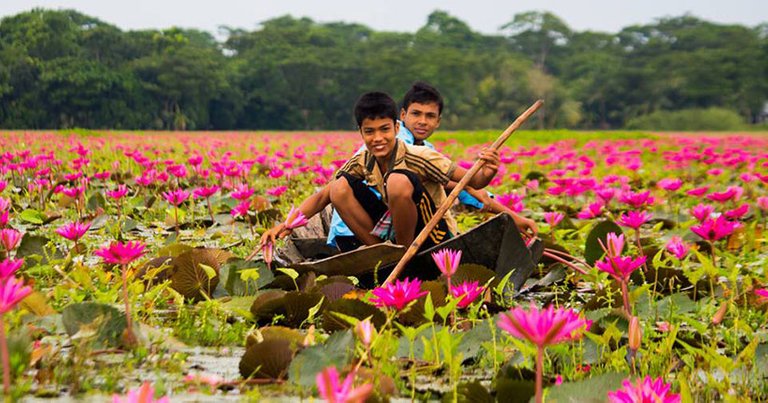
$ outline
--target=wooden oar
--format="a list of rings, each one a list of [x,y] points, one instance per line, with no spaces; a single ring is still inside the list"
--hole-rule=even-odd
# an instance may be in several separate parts
[[[442,218],[446,212],[452,205],[454,201],[470,180],[482,167],[486,162],[482,160],[477,160],[471,168],[466,173],[447,197],[441,204],[430,220],[421,231],[412,243],[384,283],[388,284],[395,280],[408,262],[418,251],[432,230]],[[521,125],[543,105],[543,101],[538,100],[517,118],[500,136],[491,146],[492,149],[498,150],[513,132],[518,129]]]

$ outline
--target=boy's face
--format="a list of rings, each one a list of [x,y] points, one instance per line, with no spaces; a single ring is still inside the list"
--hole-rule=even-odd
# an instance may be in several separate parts
[[[430,137],[435,130],[440,126],[440,113],[438,103],[411,103],[407,109],[401,109],[400,119],[403,123],[411,132],[417,142],[421,142]]]
[[[377,159],[385,159],[389,157],[394,147],[399,126],[397,122],[390,118],[365,118],[360,127],[360,132],[366,147]]]

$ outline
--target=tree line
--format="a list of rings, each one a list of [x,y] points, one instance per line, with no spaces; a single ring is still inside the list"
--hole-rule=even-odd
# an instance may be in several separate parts
[[[209,33],[195,29],[125,30],[77,11],[36,9],[0,19],[0,128],[58,129],[63,128],[209,130],[256,129],[306,130],[313,129],[353,129],[350,107],[361,92],[384,89],[398,99],[415,79],[428,81],[441,90],[447,100],[442,127],[452,129],[473,129],[505,126],[535,99],[544,98],[547,105],[532,122],[539,128],[613,129],[638,126],[670,113],[716,109],[746,125],[763,121],[768,97],[768,23],[753,27],[712,23],[689,15],[657,20],[653,24],[629,26],[616,33],[576,31],[550,12],[527,12],[515,15],[496,35],[479,34],[458,18],[438,10],[429,15],[425,25],[414,33],[375,31],[359,23],[319,23],[310,19],[285,16],[262,22],[255,30],[223,28],[225,39],[218,40]]]

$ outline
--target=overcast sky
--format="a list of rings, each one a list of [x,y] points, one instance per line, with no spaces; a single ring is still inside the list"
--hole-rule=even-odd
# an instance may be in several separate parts
[[[425,24],[427,16],[436,9],[441,9],[467,23],[473,30],[485,33],[497,33],[500,26],[510,21],[515,13],[533,10],[544,10],[552,12],[564,20],[572,29],[616,32],[625,26],[652,23],[656,18],[690,13],[704,19],[721,23],[735,23],[751,26],[768,21],[768,0],[506,0],[441,0],[437,1],[401,0],[364,1],[360,0],[234,0],[199,1],[194,0],[0,0],[0,18],[38,7],[58,9],[69,8],[94,16],[124,29],[165,28],[173,26],[203,29],[216,34],[218,26],[225,25],[238,28],[255,29],[261,21],[287,14],[297,17],[307,16],[318,22],[340,21],[361,23],[376,30],[413,32]]]

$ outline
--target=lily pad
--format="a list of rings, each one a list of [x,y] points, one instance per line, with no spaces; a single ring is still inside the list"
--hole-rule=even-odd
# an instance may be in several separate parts
[[[68,336],[73,337],[92,338],[93,342],[98,346],[105,347],[120,347],[123,333],[127,327],[125,314],[114,307],[109,305],[92,302],[85,302],[70,305],[64,308],[62,312],[62,321]]]
[[[344,368],[354,356],[355,344],[351,330],[333,333],[324,344],[315,346],[305,349],[298,353],[290,365],[288,372],[291,381],[303,387],[311,387],[315,385],[315,379],[317,374],[327,367],[334,366],[338,368]]]
[[[607,237],[610,232],[619,235],[623,234],[621,227],[611,220],[604,220],[597,224],[589,233],[585,245],[585,260],[588,264],[592,265],[604,255],[604,251],[601,246],[600,243],[601,241],[604,245],[607,241]]]
[[[584,380],[576,382],[570,382],[548,388],[547,397],[547,402],[573,402],[575,397],[578,397],[577,401],[588,403],[588,402],[601,403],[606,401],[607,393],[621,388],[621,382],[629,375],[618,373],[607,373],[594,376]]]

